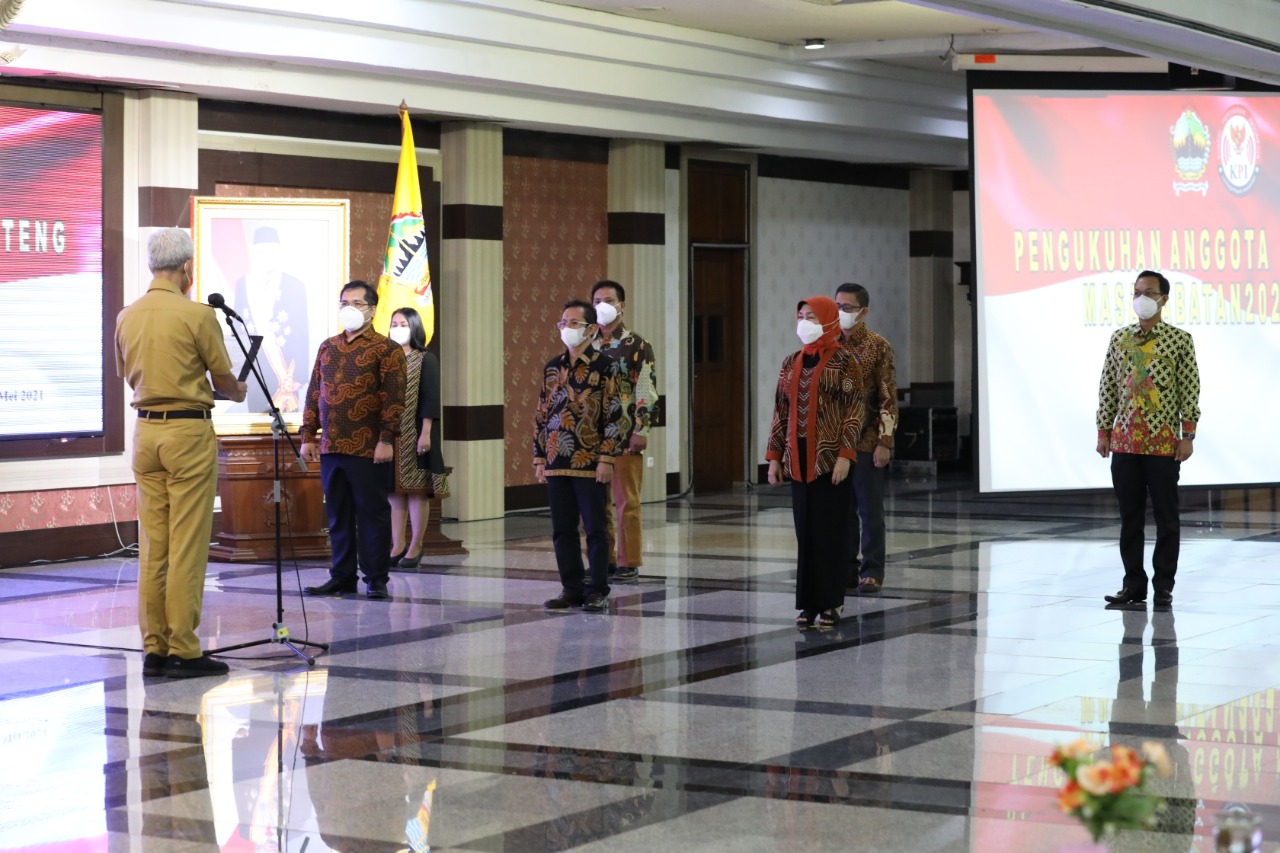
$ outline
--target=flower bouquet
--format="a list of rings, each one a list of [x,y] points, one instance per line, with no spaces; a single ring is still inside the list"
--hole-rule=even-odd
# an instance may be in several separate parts
[[[1145,792],[1145,787],[1151,773],[1167,778],[1173,771],[1166,749],[1160,744],[1151,742],[1143,743],[1143,755],[1124,745],[1111,745],[1109,761],[1096,759],[1097,747],[1083,740],[1074,743],[1056,748],[1049,761],[1064,772],[1066,780],[1058,794],[1058,805],[1063,812],[1075,816],[1089,831],[1094,842],[1121,829],[1142,829],[1150,826],[1156,813],[1164,804],[1162,798]]]

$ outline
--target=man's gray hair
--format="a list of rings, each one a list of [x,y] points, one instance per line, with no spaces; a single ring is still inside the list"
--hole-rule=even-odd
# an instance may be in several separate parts
[[[168,228],[155,232],[148,240],[148,265],[152,273],[179,269],[194,256],[194,247],[191,238],[185,230],[178,228]]]

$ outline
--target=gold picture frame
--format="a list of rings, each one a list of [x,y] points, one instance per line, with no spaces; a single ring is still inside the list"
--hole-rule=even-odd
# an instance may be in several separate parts
[[[196,301],[207,302],[211,293],[222,294],[226,303],[245,320],[235,326],[247,348],[249,333],[265,336],[257,360],[268,390],[292,432],[300,427],[305,396],[317,349],[324,339],[338,332],[336,305],[340,288],[349,278],[350,203],[345,199],[261,199],[197,197],[192,200],[192,225],[195,248],[193,293]],[[250,434],[271,432],[266,398],[253,375],[249,375],[249,396],[243,404],[220,400],[212,413],[217,434]],[[228,352],[238,373],[245,357],[229,328],[225,333]]]

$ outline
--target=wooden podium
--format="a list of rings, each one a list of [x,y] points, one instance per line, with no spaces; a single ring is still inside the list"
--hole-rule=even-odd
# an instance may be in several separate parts
[[[210,560],[222,562],[275,563],[275,508],[273,498],[273,437],[269,434],[257,435],[220,436],[218,440],[218,490],[221,501],[222,525],[210,552]],[[318,464],[311,465],[307,474],[301,471],[287,443],[282,438],[280,461],[282,491],[281,514],[282,560],[328,558],[331,554]],[[441,530],[441,501],[432,498],[428,527],[424,534],[423,557],[458,556],[469,554],[461,541],[446,537]]]
[[[273,438],[271,434],[252,435],[220,436],[218,440],[218,489],[221,502],[221,530],[210,550],[210,559],[223,562],[275,563],[275,508],[273,498]],[[282,494],[281,508],[282,560],[328,558],[330,550],[318,463],[307,474],[302,472],[287,442],[281,438],[280,459]]]

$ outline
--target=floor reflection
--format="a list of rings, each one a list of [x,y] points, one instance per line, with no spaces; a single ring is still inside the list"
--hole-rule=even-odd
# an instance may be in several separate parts
[[[1087,837],[1054,803],[1059,779],[1046,760],[1054,744],[1082,736],[1105,743],[1164,744],[1176,771],[1154,787],[1169,803],[1151,832],[1123,835],[1112,850],[1208,851],[1214,814],[1228,808],[1260,814],[1268,851],[1280,846],[1280,760],[1274,688],[1280,683],[1279,513],[1226,502],[1189,502],[1176,609],[1108,611],[1101,604],[1118,574],[1112,506],[1096,496],[1012,500],[975,497],[967,483],[894,483],[888,516],[890,556],[885,593],[847,601],[844,620],[832,631],[798,631],[792,622],[794,543],[784,489],[711,496],[646,507],[646,576],[614,591],[610,615],[546,614],[539,604],[559,589],[545,517],[446,526],[471,554],[392,577],[393,601],[288,601],[291,634],[334,644],[310,670],[277,646],[236,652],[226,679],[144,679],[131,609],[137,565],[107,559],[7,570],[0,577],[0,851],[441,851],[816,850],[1056,852]],[[215,565],[204,616],[212,647],[258,639],[274,608],[274,567]],[[319,563],[300,566],[302,583],[324,578]]]

